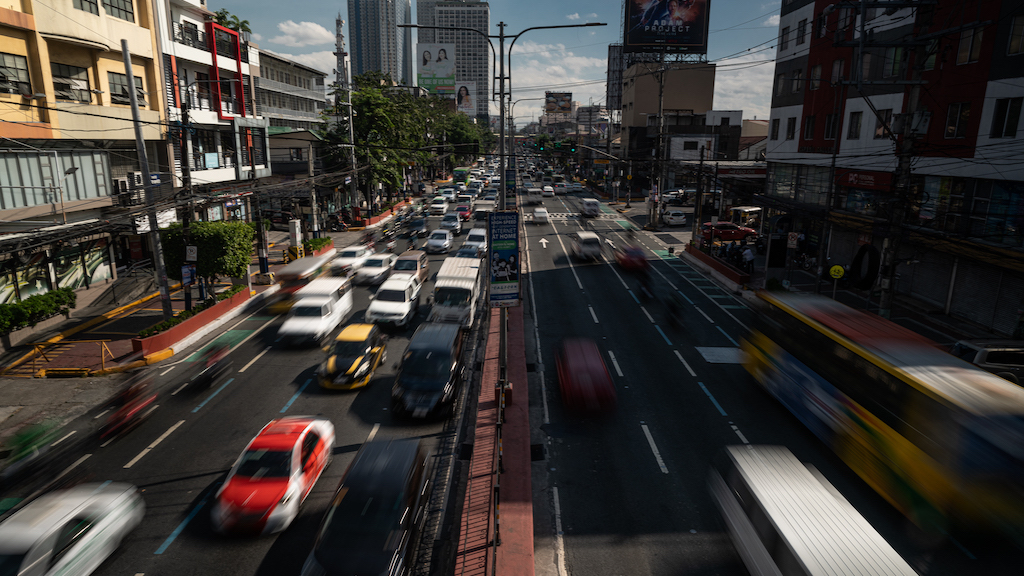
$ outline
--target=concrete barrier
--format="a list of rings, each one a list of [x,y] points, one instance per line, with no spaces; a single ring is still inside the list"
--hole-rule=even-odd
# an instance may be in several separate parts
[[[247,290],[242,291],[206,309],[176,325],[156,335],[144,338],[132,338],[132,344],[134,352],[141,352],[145,355],[171,347],[176,343],[185,339],[193,333],[199,330],[234,308],[246,302],[251,296],[251,292]]]

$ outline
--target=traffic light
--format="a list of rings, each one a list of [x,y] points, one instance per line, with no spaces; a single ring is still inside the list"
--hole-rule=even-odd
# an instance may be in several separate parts
[[[540,150],[543,151],[544,151],[545,147],[544,149],[544,144],[540,144]]]
[[[576,152],[576,146],[574,143],[570,145],[570,151],[572,152]]]

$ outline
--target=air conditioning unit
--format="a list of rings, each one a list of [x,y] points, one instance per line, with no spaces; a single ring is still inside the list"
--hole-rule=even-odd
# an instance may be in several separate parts
[[[121,178],[114,178],[112,182],[113,184],[113,190],[115,194],[119,194],[126,193],[130,190],[129,180],[125,177]]]
[[[131,187],[143,186],[143,176],[141,172],[129,172],[127,176],[128,182]]]

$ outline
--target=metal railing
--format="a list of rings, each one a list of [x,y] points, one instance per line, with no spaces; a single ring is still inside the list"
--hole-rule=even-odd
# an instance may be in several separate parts
[[[209,52],[209,47],[207,43],[205,31],[185,26],[179,23],[172,23],[172,34],[174,42]]]

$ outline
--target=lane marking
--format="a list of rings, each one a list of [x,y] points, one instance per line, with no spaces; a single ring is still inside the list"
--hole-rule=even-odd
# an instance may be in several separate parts
[[[663,474],[668,474],[669,472],[663,460],[651,434],[647,425],[645,424],[640,424],[651,448],[660,469]]]
[[[623,377],[623,374],[621,370],[613,352],[609,349],[608,354],[616,372],[619,377]]]
[[[77,430],[73,430],[61,438],[57,440],[50,444],[50,447],[54,447],[56,446],[65,440],[77,433]]]
[[[58,474],[55,479],[56,480],[60,479],[65,475],[88,459],[93,454],[85,454]]]
[[[718,402],[711,393],[701,381],[697,383],[709,398],[714,405],[719,411],[722,416],[727,416],[727,414]]]
[[[186,421],[184,420],[180,420],[166,431],[138,454],[136,457],[123,466],[123,468],[128,469],[138,462],[139,460],[151,451]]]
[[[555,522],[555,552],[557,561],[556,563],[558,572],[558,576],[567,576],[567,570],[565,564],[565,554],[563,532],[559,496],[557,487],[552,488]]]
[[[655,325],[655,321],[651,315],[644,306],[641,305],[640,307],[642,311],[646,316],[651,323]]]
[[[688,297],[680,290],[676,290],[676,292],[686,300],[689,304],[694,305],[694,302]]]
[[[298,398],[305,389],[312,381],[312,379],[307,379],[305,383],[300,387],[286,404],[280,411],[280,413],[285,413],[290,407]]]
[[[638,305],[640,304],[640,302],[636,295],[634,294],[632,290],[627,289],[627,291],[629,294]]]
[[[365,442],[371,442],[375,437],[380,427],[380,423],[375,423],[372,428]]]
[[[101,418],[104,415],[110,411],[110,409],[108,408],[102,411],[95,416],[94,415],[94,420],[97,419]]]
[[[733,425],[731,426],[733,430],[744,444],[749,444],[749,441],[739,429],[737,426]]]
[[[531,255],[529,249],[526,252],[526,265],[528,274],[531,308],[533,312],[532,317],[533,327],[535,342],[536,366],[536,371],[540,378],[541,395],[544,419],[544,424],[549,424],[550,420],[544,374],[544,369],[537,317],[537,307],[535,297],[535,290],[533,282]],[[527,245],[529,245],[529,236],[524,227],[524,236],[527,237]]]
[[[589,309],[595,324],[599,323],[598,317],[597,317],[595,312],[592,306],[588,305],[588,309]]]
[[[655,327],[660,334],[668,345],[671,346],[673,345],[669,338],[667,336],[659,325],[655,324]]]
[[[185,389],[190,383],[191,385],[191,380],[187,380],[170,394],[173,396]]]
[[[255,356],[246,364],[236,372],[240,373],[244,372],[270,350],[272,348],[268,346],[266,349]]]
[[[234,380],[234,378],[230,378],[214,392],[195,408],[191,412],[196,413],[202,408],[211,400],[216,396]]]
[[[699,306],[695,306],[695,309],[703,315],[708,321],[709,322],[713,324],[715,323],[713,319],[704,312]]]
[[[690,374],[691,376],[696,377],[696,374],[689,364],[686,361],[678,350],[673,350],[674,353]]]
[[[116,435],[115,437],[112,437],[100,445],[101,448],[107,447],[110,444],[116,439]]]
[[[559,243],[564,255],[566,256],[566,261],[575,279],[579,289],[582,290],[584,289],[575,269],[575,267],[572,262],[572,258],[569,254],[565,247],[560,235],[555,234]]]
[[[162,372],[159,373],[159,376],[163,376],[170,372],[171,371],[177,366],[173,365],[171,366]]]
[[[166,550],[174,541],[194,518],[203,507],[209,498],[209,492],[193,509],[182,521],[168,537],[164,542],[154,553],[157,555],[163,554]]]
[[[720,325],[717,325],[716,328],[735,346],[739,347],[739,344],[727,333],[725,331]]]

